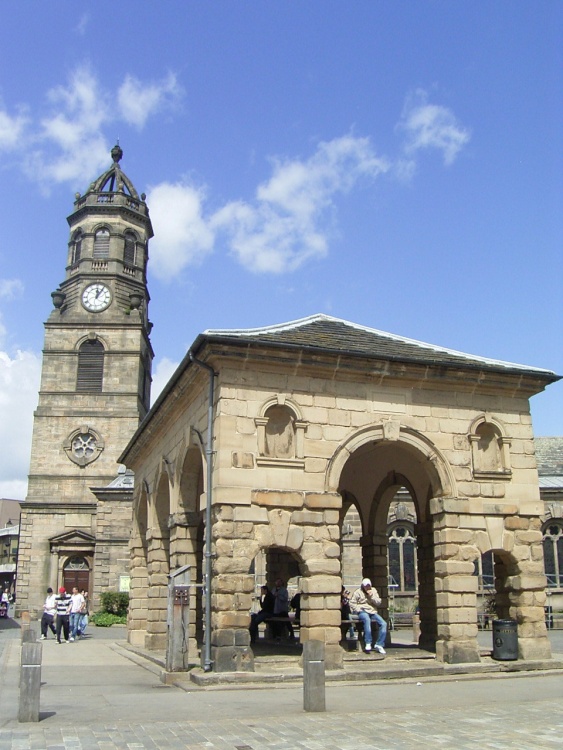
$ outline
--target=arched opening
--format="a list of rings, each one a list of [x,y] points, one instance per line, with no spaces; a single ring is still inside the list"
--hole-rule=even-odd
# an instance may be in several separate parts
[[[149,514],[149,528],[147,534],[148,546],[147,563],[148,585],[148,603],[147,634],[145,644],[148,649],[162,649],[166,647],[167,633],[162,631],[162,623],[166,622],[168,577],[170,570],[170,534],[168,522],[170,514],[170,500],[169,481],[167,473],[163,471],[159,478],[156,490],[150,499]]]
[[[291,648],[291,653],[295,653],[295,645],[298,641],[302,595],[300,582],[302,575],[301,562],[295,553],[283,547],[271,546],[259,551],[253,560],[249,572],[254,576],[254,592],[250,626],[252,645],[254,651],[276,653],[287,648]],[[264,599],[265,588],[269,592]],[[306,600],[302,604],[306,608]]]
[[[179,482],[178,512],[172,515],[171,524],[171,565],[172,569],[188,564],[191,568],[191,583],[203,584],[204,535],[204,512],[200,510],[202,497],[204,490],[204,467],[200,447],[191,444],[186,452],[182,465]],[[190,610],[189,619],[190,625],[189,642],[190,654],[196,655],[198,646],[204,639],[203,589],[202,585],[197,585],[190,590]]]
[[[386,440],[377,435],[366,436],[353,450],[342,467],[339,479],[339,491],[343,498],[342,540],[343,556],[343,580],[348,590],[358,587],[363,576],[370,578],[382,601],[378,612],[388,623],[388,644],[393,638],[393,627],[405,623],[411,627],[415,610],[421,617],[421,634],[417,645],[434,651],[437,638],[437,612],[435,582],[435,555],[430,500],[441,494],[443,482],[435,462],[428,462],[428,455],[432,448],[423,440],[417,445],[417,438],[411,433],[404,439]]]
[[[102,343],[99,339],[86,339],[79,347],[78,357],[76,387],[76,391],[80,393],[102,393],[103,387],[105,350]]]
[[[128,641],[134,645],[144,646],[147,626],[147,607],[146,594],[148,574],[148,542],[147,538],[148,524],[148,499],[145,485],[138,500],[134,505],[132,533],[129,546],[130,554],[130,581],[128,623]]]

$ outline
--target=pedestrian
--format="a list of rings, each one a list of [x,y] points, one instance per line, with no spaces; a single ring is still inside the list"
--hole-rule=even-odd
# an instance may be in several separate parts
[[[61,645],[61,630],[64,637],[64,643],[69,643],[69,625],[71,601],[71,597],[67,595],[65,587],[60,587],[59,592],[55,599],[57,615],[56,624],[56,631],[57,643]]]
[[[43,608],[43,612],[41,620],[41,633],[40,640],[46,640],[49,628],[54,636],[56,636],[56,629],[54,623],[55,616],[57,611],[56,604],[56,597],[51,587],[47,588],[47,593]]]
[[[85,603],[84,597],[79,591],[77,587],[73,587],[73,592],[70,598],[71,599],[70,612],[70,642],[73,642],[78,636],[79,625],[82,616]]]
[[[84,603],[81,614],[78,627],[78,636],[82,637],[84,634],[89,621],[89,607],[88,592],[84,589],[80,592],[84,599]]]
[[[357,614],[363,626],[365,649],[366,652],[371,652],[372,648],[372,635],[371,626],[372,622],[376,622],[379,627],[379,631],[376,643],[374,649],[384,656],[386,654],[384,647],[386,639],[387,629],[387,625],[385,621],[377,612],[377,608],[381,603],[381,599],[376,589],[372,588],[370,579],[364,578],[359,589],[355,591],[350,599],[350,607],[352,612]]]

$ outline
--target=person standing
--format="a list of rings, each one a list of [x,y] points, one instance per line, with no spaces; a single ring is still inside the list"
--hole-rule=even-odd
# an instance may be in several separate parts
[[[47,590],[47,595],[43,607],[43,612],[41,620],[41,633],[40,640],[46,640],[48,630],[50,629],[53,635],[56,635],[56,629],[54,623],[55,616],[57,611],[56,606],[56,597],[51,586]]]
[[[66,594],[66,589],[63,587],[59,587],[59,592],[55,599],[57,616],[56,625],[56,631],[57,643],[61,645],[61,630],[63,633],[65,643],[69,643],[69,625],[71,601],[71,597]]]
[[[89,621],[89,607],[88,592],[84,589],[80,592],[84,599],[84,604],[79,621],[78,630],[78,636],[83,636]]]
[[[79,591],[77,587],[73,587],[73,592],[70,598],[71,602],[70,609],[70,642],[74,642],[77,637],[79,627],[85,604],[85,600],[83,596]]]
[[[350,599],[350,607],[352,612],[357,614],[363,626],[365,649],[366,652],[371,652],[372,648],[372,638],[371,623],[376,622],[379,628],[377,640],[374,649],[384,656],[385,652],[384,646],[386,639],[387,629],[387,625],[385,621],[377,612],[377,608],[381,603],[381,599],[376,589],[372,588],[370,579],[364,578],[359,589],[355,591]]]

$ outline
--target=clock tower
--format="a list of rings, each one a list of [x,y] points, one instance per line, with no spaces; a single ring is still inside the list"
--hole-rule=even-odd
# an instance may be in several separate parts
[[[77,194],[73,211],[68,218],[70,229],[65,278],[52,294],[53,308],[45,324],[45,337],[39,401],[34,420],[28,495],[22,507],[17,590],[18,610],[40,611],[47,587],[76,586],[88,590],[95,607],[103,590],[127,590],[129,565],[128,540],[131,526],[133,477],[117,465],[117,459],[149,409],[151,370],[153,355],[149,337],[147,270],[148,244],[153,232],[144,194],[139,195],[119,165],[124,152],[118,145],[111,150],[113,165],[92,183],[84,195]]]

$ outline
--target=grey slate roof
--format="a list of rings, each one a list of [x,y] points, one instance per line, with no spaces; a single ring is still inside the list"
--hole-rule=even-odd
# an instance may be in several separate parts
[[[261,344],[361,356],[385,360],[391,360],[428,365],[446,365],[472,369],[476,368],[507,372],[527,373],[553,380],[559,379],[555,373],[543,369],[475,356],[406,338],[363,326],[322,314],[268,327],[245,329],[208,329],[196,339],[193,349],[197,350],[205,339],[240,345],[257,345]]]
[[[559,488],[563,486],[563,437],[539,437],[534,440],[536,457],[541,488]]]

